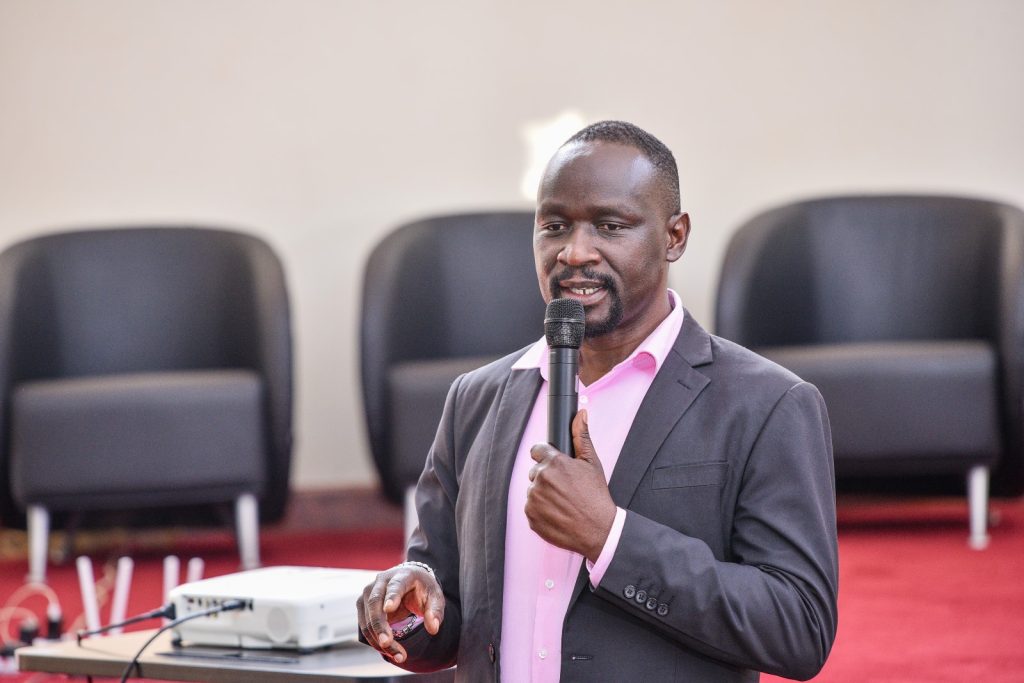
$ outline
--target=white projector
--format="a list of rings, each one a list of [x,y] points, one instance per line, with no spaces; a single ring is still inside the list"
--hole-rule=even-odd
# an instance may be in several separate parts
[[[173,628],[177,639],[188,644],[242,648],[280,648],[310,651],[355,638],[358,633],[356,602],[366,586],[375,578],[376,572],[367,570],[287,566],[256,569],[183,584],[172,590],[169,597],[175,608],[176,619],[220,605],[228,600],[242,600],[246,606],[242,609],[192,619]]]

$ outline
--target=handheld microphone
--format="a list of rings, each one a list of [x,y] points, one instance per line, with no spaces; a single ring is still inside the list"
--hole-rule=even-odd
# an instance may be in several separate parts
[[[577,391],[578,356],[585,329],[585,314],[583,305],[576,299],[553,299],[546,307],[544,323],[545,336],[549,349],[548,443],[570,456],[575,457],[571,434],[571,423],[576,414],[578,405]]]

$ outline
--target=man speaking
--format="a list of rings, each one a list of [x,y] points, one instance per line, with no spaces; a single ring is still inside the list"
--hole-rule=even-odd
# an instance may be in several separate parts
[[[366,641],[402,667],[423,672],[457,664],[459,681],[757,681],[759,670],[797,679],[811,678],[823,665],[835,637],[838,569],[831,440],[825,408],[817,389],[776,365],[701,328],[667,284],[668,266],[684,253],[691,224],[681,208],[675,157],[660,141],[630,123],[607,121],[591,125],[570,138],[551,159],[539,187],[533,247],[539,283],[545,300],[576,299],[585,307],[585,335],[578,354],[578,412],[570,425],[575,458],[547,444],[548,350],[546,339],[455,380],[415,495],[420,524],[411,540],[407,562],[379,574],[358,602],[360,628]]]

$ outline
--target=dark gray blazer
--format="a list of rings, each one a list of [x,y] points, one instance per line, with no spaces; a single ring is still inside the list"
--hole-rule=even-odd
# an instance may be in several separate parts
[[[802,680],[813,676],[825,662],[836,632],[838,567],[831,440],[825,406],[816,389],[780,367],[731,342],[710,335],[687,313],[680,335],[640,407],[609,483],[614,502],[627,510],[625,526],[613,559],[597,590],[590,588],[585,567],[581,570],[563,627],[561,680],[565,681],[756,681],[760,670]],[[431,564],[446,594],[446,613],[441,632],[434,638],[421,629],[404,641],[410,656],[407,668],[419,671],[457,664],[459,681],[499,680],[506,510],[510,475],[517,449],[542,380],[538,371],[509,371],[523,350],[455,380],[415,496],[420,524],[411,542],[408,558]]]

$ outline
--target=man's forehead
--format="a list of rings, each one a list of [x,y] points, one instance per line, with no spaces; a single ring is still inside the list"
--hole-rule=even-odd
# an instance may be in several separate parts
[[[652,189],[649,184],[655,174],[653,165],[643,152],[629,145],[600,141],[570,143],[560,148],[552,158],[546,170],[540,186],[539,200],[564,189],[595,191],[614,191],[618,193],[633,194],[639,191],[645,195]]]
[[[588,162],[599,162],[603,164],[614,163],[625,165],[630,165],[638,163],[648,167],[652,167],[651,163],[640,149],[628,144],[606,141],[594,140],[596,141],[574,141],[562,146],[552,157],[548,164],[547,173],[558,172],[566,168]]]

